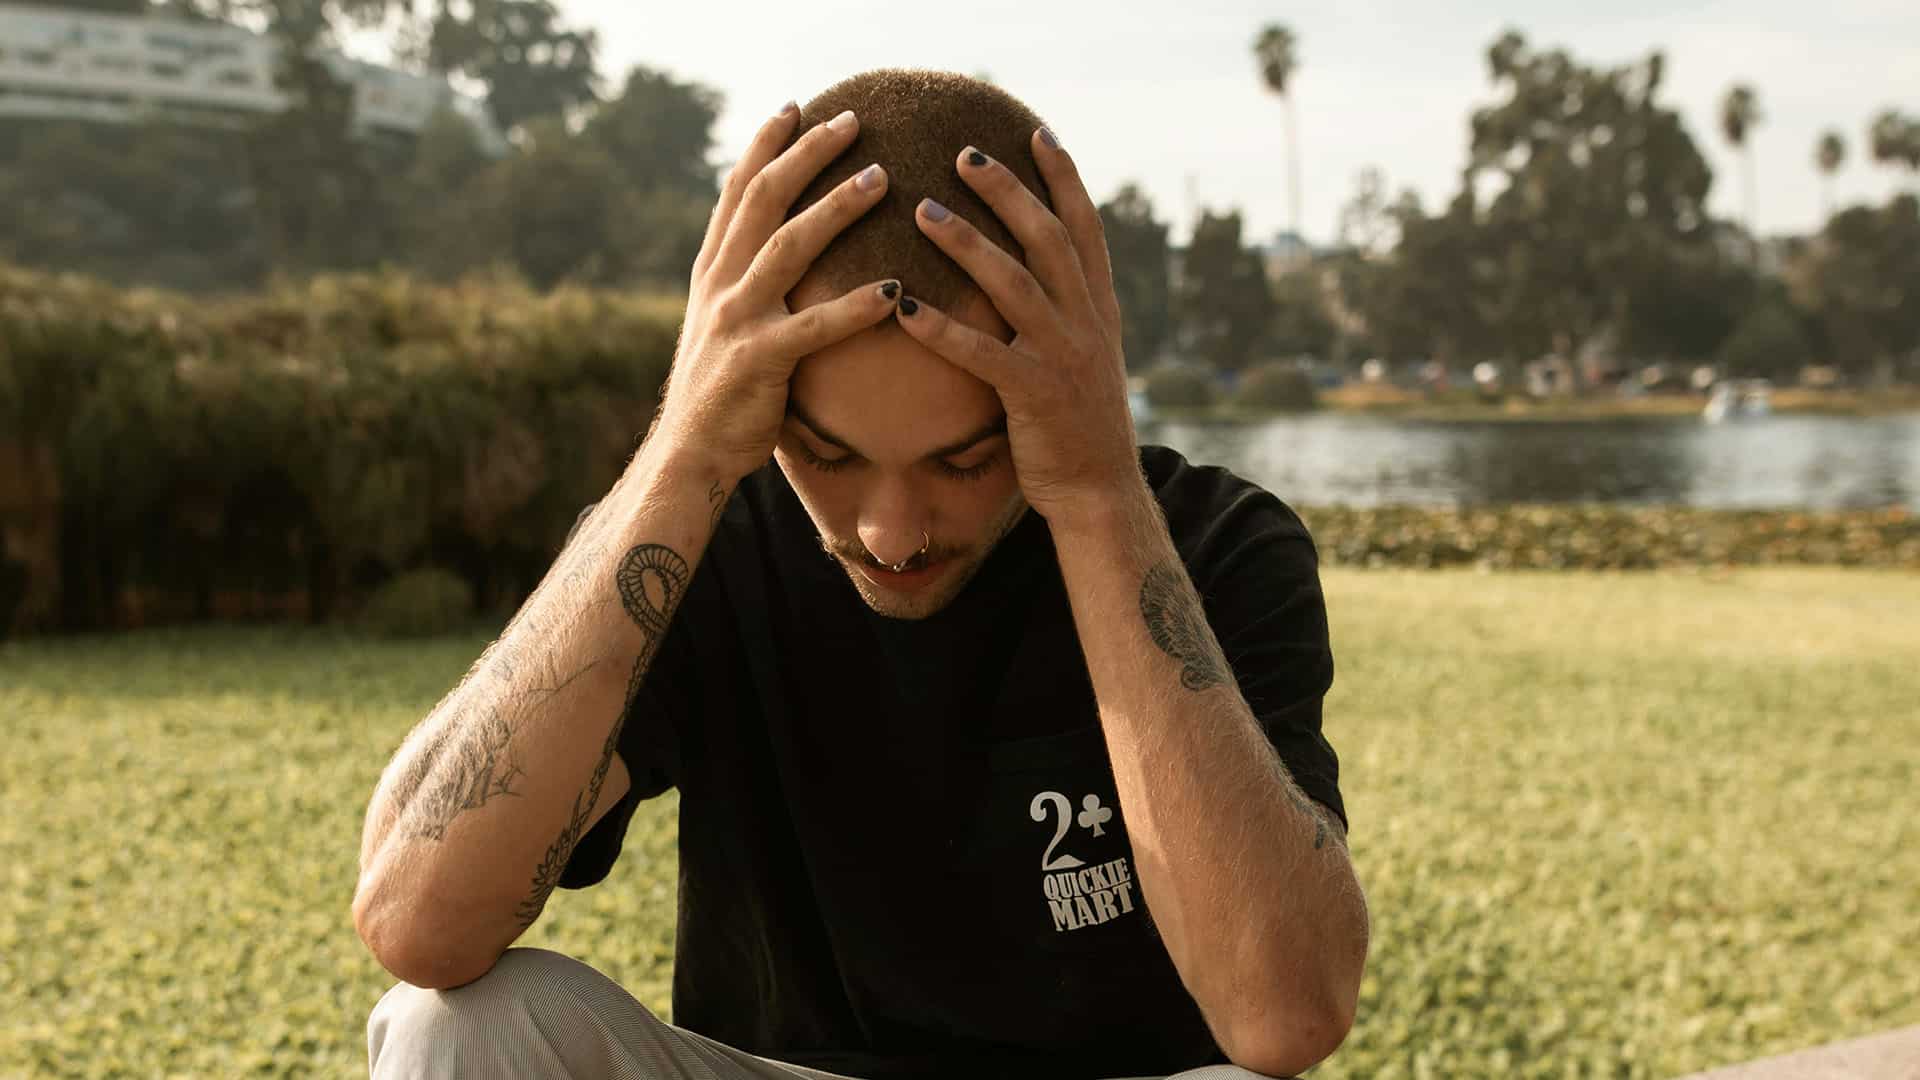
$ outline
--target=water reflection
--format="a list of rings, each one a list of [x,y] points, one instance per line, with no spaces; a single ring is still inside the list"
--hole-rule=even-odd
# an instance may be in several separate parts
[[[1244,425],[1153,421],[1140,424],[1140,440],[1171,445],[1198,462],[1222,464],[1298,504],[1445,505],[1583,501],[1733,508],[1796,507],[1818,509],[1902,505],[1920,508],[1920,414],[1868,418],[1777,416],[1717,426],[1690,420],[1414,422],[1347,414],[1321,413]]]

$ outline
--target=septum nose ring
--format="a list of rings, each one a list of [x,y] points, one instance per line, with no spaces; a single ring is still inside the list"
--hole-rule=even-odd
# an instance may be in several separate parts
[[[904,568],[916,558],[926,553],[930,547],[930,535],[923,528],[923,545],[919,550],[897,563],[889,565],[888,569],[892,572],[897,573],[903,572]]]

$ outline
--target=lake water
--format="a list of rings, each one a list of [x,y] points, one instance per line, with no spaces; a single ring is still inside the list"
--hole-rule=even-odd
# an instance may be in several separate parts
[[[1226,466],[1293,503],[1304,505],[1457,505],[1577,501],[1729,508],[1797,508],[1920,507],[1920,413],[1877,417],[1770,416],[1714,425],[1699,420],[1674,418],[1591,421],[1422,422],[1328,412],[1243,424],[1141,421],[1139,440],[1172,446],[1195,461]]]

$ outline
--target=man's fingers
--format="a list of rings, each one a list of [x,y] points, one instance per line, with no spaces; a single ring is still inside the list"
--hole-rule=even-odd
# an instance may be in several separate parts
[[[1073,242],[1096,311],[1114,327],[1120,326],[1120,316],[1103,222],[1070,156],[1057,143],[1049,129],[1042,127],[1034,132],[1030,140],[1035,159],[1052,199],[1054,213],[1065,226]]]
[[[792,220],[781,226],[758,252],[742,281],[743,291],[775,303],[788,294],[836,236],[879,201],[887,189],[886,173],[877,163],[846,180]]]
[[[996,338],[967,326],[916,298],[903,298],[897,308],[897,322],[926,347],[951,363],[1000,391],[1004,403],[1008,391],[1014,388],[1022,362],[1010,348]]]
[[[1064,337],[1065,328],[1055,303],[1029,270],[963,218],[930,199],[923,199],[916,210],[916,221],[923,232],[973,279],[1017,334],[1056,342]]]
[[[791,139],[799,116],[798,106],[790,101],[783,110],[766,120],[746,151],[730,170],[708,224],[700,251],[693,268],[693,278],[697,282],[711,265],[719,250],[749,182],[778,156]]]
[[[894,278],[857,288],[833,300],[808,307],[784,319],[772,334],[772,350],[788,368],[804,357],[878,323],[894,311],[902,294],[899,282]]]
[[[1073,240],[1059,218],[1008,168],[971,145],[960,152],[957,166],[962,179],[982,198],[1023,248],[1027,267],[1056,303],[1074,313],[1092,310],[1088,289]]]
[[[851,144],[858,132],[858,123],[852,111],[844,111],[829,122],[815,124],[800,135],[794,144],[749,179],[711,267],[724,284],[737,281],[786,217],[789,209],[804,187]]]

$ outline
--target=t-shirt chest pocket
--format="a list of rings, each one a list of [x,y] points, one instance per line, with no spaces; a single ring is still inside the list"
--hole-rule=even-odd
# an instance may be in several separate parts
[[[1089,724],[1056,734],[993,744],[987,748],[976,814],[958,856],[977,899],[980,920],[973,936],[977,947],[991,948],[996,990],[1002,999],[1021,1002],[1035,1032],[1094,1046],[1137,1024],[1166,1032],[1171,1041],[1205,1047],[1204,1029],[1149,918],[1102,731],[1089,706]]]
[[[996,927],[1020,943],[1041,948],[1070,947],[1067,936],[1110,937],[1118,922],[1137,924],[1145,922],[1133,860],[1101,729],[1097,723],[1058,734],[995,744],[986,749],[981,792],[962,855],[993,895],[989,904]]]

